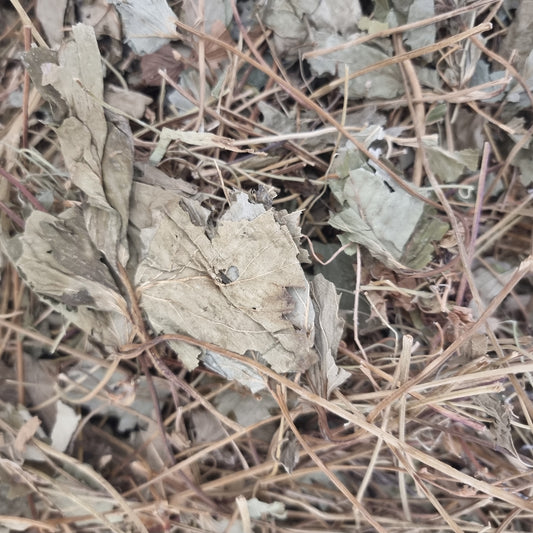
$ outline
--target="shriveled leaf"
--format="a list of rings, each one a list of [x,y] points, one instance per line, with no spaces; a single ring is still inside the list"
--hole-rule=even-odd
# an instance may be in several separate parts
[[[123,30],[126,37],[126,41],[136,54],[142,55],[156,52],[160,48],[178,36],[175,27],[176,16],[165,0],[108,0],[109,3],[115,5],[121,17]]]
[[[118,346],[130,341],[133,326],[126,315],[126,303],[116,286],[110,271],[100,259],[101,255],[88,234],[81,209],[72,207],[57,217],[38,211],[32,213],[26,222],[25,232],[13,238],[5,244],[11,260],[21,272],[29,286],[38,294],[84,331],[92,335],[105,345]]]
[[[65,394],[67,399],[79,403],[88,410],[97,412],[103,416],[114,418],[118,421],[117,428],[120,433],[132,431],[138,426],[146,427],[146,418],[151,416],[154,406],[149,386],[145,377],[141,377],[133,382],[127,371],[119,367],[109,378],[104,393],[89,399],[81,401],[87,395],[87,382],[98,383],[106,378],[106,368],[102,367],[95,369],[93,363],[80,362],[66,372],[69,383],[80,383],[80,389],[69,386]],[[154,375],[151,380],[159,401],[163,402],[169,395],[168,382]],[[87,376],[91,376],[89,381]]]
[[[479,151],[476,149],[466,149],[459,151],[450,151],[438,146],[431,146],[426,148],[429,163],[432,170],[439,178],[447,183],[453,183],[457,182],[458,178],[464,173],[466,169],[473,171],[478,170],[479,158]]]
[[[50,45],[54,48],[60,44],[63,37],[64,27],[63,21],[67,4],[67,0],[38,0],[35,10],[35,13],[41,24],[45,32],[47,38]]]
[[[265,378],[259,372],[245,364],[226,357],[208,349],[202,359],[206,367],[212,370],[230,381],[236,381],[250,390],[254,394],[255,394],[266,388]]]
[[[86,24],[93,27],[97,37],[104,35],[111,37],[113,41],[120,43],[122,30],[118,13],[109,7],[107,0],[93,0],[90,2],[82,2],[77,5],[77,15],[79,22]]]
[[[278,53],[283,57],[287,57],[293,60],[296,56],[295,51],[304,44],[308,36],[308,32],[300,13],[293,7],[292,3],[285,0],[268,0],[262,12],[261,19],[264,24],[273,31],[274,37],[274,44]]]
[[[136,181],[149,185],[155,186],[151,188],[154,192],[161,189],[177,192],[185,196],[194,196],[198,191],[198,187],[180,178],[172,178],[157,168],[145,162],[137,161],[134,166]]]
[[[201,17],[206,33],[211,34],[216,23],[220,23],[226,27],[231,23],[233,16],[230,0],[204,0],[203,5],[203,12],[199,8],[201,4],[195,0],[184,0],[181,5],[180,20],[186,24],[191,26],[195,26]]]
[[[106,86],[105,93],[105,101],[110,105],[124,112],[133,117],[138,119],[142,118],[145,113],[147,106],[154,100],[141,92],[126,89],[115,85],[110,84]]]
[[[19,455],[23,455],[28,441],[33,438],[37,430],[40,426],[41,422],[37,416],[33,416],[27,420],[23,424],[18,431],[14,442],[14,446],[15,450]]]
[[[518,457],[514,444],[511,429],[511,419],[510,412],[503,398],[496,394],[485,394],[481,395],[477,395],[472,398],[474,404],[480,407],[484,416],[488,417],[489,421],[489,432],[494,445],[502,448],[510,452],[513,456]]]
[[[310,27],[318,28],[331,34],[347,35],[357,30],[357,23],[361,15],[360,3],[347,0],[268,0],[262,12],[261,17],[262,22],[274,32],[274,43],[279,54],[286,59],[292,59],[297,56],[297,51],[305,44],[312,44],[315,49],[323,47],[315,41],[308,31]]]
[[[367,248],[370,253],[390,268],[395,269],[409,268],[418,269],[428,264],[432,256],[433,247],[431,243],[440,239],[447,230],[447,225],[432,217],[424,203],[410,195],[391,181],[386,175],[373,173],[369,167],[362,167],[348,171],[347,177],[330,183],[330,187],[341,204],[342,210],[330,218],[330,225],[343,231],[340,237],[342,244],[358,243]],[[337,165],[339,175],[343,176],[342,171],[347,169],[344,158],[350,161],[354,158],[349,153],[340,155]]]
[[[268,211],[251,220],[224,220],[219,223],[212,239],[208,238],[205,227],[193,224],[189,215],[179,204],[179,196],[169,198],[158,214],[153,214],[153,225],[144,232],[151,240],[146,244],[148,249],[137,270],[135,280],[143,308],[155,331],[180,332],[242,354],[254,351],[276,370],[282,372],[301,370],[308,367],[314,360],[312,330],[299,330],[286,318],[296,306],[288,289],[306,288],[307,283],[298,258],[299,251],[288,228],[277,222],[272,211]],[[189,368],[197,364],[189,350],[189,358],[184,361]],[[183,358],[185,346],[180,345],[176,350]]]
[[[61,122],[67,115],[69,111],[68,105],[58,90],[46,81],[46,73],[51,67],[51,65],[58,65],[58,55],[57,51],[41,48],[34,47],[22,55],[23,62],[31,78],[33,83],[45,101],[49,103],[51,110],[52,120],[57,123]]]
[[[230,150],[236,152],[244,152],[257,153],[253,150],[247,150],[236,146],[233,140],[221,136],[206,132],[199,132],[175,130],[164,127],[157,145],[150,158],[150,162],[155,165],[159,163],[163,157],[171,141],[179,141],[189,145],[203,147],[218,147],[226,150]]]
[[[319,358],[318,362],[310,368],[308,373],[311,381],[316,391],[326,398],[350,376],[349,372],[337,366],[335,359],[343,330],[344,322],[338,315],[339,302],[340,298],[336,292],[334,284],[326,280],[322,275],[317,275],[310,284],[315,311],[315,345]]]
[[[274,399],[269,395],[262,395],[259,397],[253,395],[241,393],[234,390],[228,389],[219,394],[214,401],[216,407],[218,412],[236,421],[244,427],[252,426],[263,420],[266,420],[271,417],[273,412],[276,412],[277,405]]]
[[[46,52],[34,52],[26,58],[34,77],[38,79],[41,72],[40,86],[48,99],[55,105],[60,118],[68,114],[57,131],[64,159],[73,181],[87,196],[88,209],[84,210],[85,224],[92,240],[113,267],[119,262],[125,265],[128,258],[127,232],[129,201],[133,168],[133,145],[127,121],[117,118],[107,123],[103,108],[103,74],[100,55],[93,28],[79,24],[72,28],[73,39],[65,43],[59,51],[56,64]]]

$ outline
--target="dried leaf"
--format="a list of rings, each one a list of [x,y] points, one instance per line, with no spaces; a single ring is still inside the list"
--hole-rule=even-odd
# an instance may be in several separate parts
[[[193,224],[189,215],[179,204],[179,197],[169,198],[159,213],[153,213],[154,225],[144,230],[151,240],[145,244],[148,248],[138,267],[135,279],[143,308],[155,331],[180,332],[242,354],[256,352],[276,370],[282,372],[301,370],[308,367],[316,358],[311,349],[313,341],[312,329],[299,330],[286,318],[296,306],[288,289],[295,288],[306,289],[307,283],[298,258],[299,251],[287,227],[277,222],[272,211],[268,211],[251,220],[221,220],[212,239],[208,238],[205,227]],[[186,355],[181,343],[176,350],[189,368],[195,367],[198,353]]]
[[[49,54],[40,51],[26,57],[36,78],[41,71],[41,87],[45,88],[44,93],[56,106],[60,115],[69,114],[57,131],[65,161],[73,182],[87,194],[89,207],[84,213],[86,227],[98,250],[102,252],[113,267],[120,261],[124,266],[128,258],[128,249],[126,236],[128,220],[129,198],[132,176],[133,146],[127,121],[118,117],[108,124],[104,115],[103,104],[103,75],[98,47],[93,28],[80,24],[72,28],[73,39],[64,44],[59,51],[56,63],[50,62]]]
[[[61,42],[63,37],[64,27],[63,21],[67,4],[67,0],[39,0],[35,8],[35,13],[41,24],[51,47],[54,48],[58,46]]]
[[[140,92],[127,89],[114,85],[108,84],[105,90],[105,101],[110,105],[126,113],[130,116],[140,119],[144,116],[147,107],[153,100],[151,98]]]
[[[45,299],[69,320],[107,346],[118,346],[130,341],[133,327],[126,314],[126,303],[116,286],[112,275],[104,263],[100,260],[101,254],[96,248],[85,227],[85,221],[80,208],[70,208],[57,217],[38,211],[33,212],[26,222],[25,232],[6,242],[5,246],[11,260],[22,273],[28,284],[38,295]]]
[[[23,424],[18,431],[14,443],[14,448],[17,454],[21,456],[24,452],[26,447],[26,443],[31,439],[32,439],[41,424],[41,422],[37,416],[32,417]]]
[[[56,402],[57,412],[56,421],[51,434],[52,447],[59,452],[64,452],[67,448],[70,441],[78,425],[82,415],[76,413],[71,407],[61,401]]]
[[[210,350],[207,350],[202,360],[206,367],[212,370],[230,381],[236,381],[250,390],[254,394],[255,394],[266,388],[265,379],[258,371],[245,364],[219,354]]]
[[[245,152],[257,154],[259,153],[253,150],[243,149],[235,145],[235,141],[231,139],[206,132],[197,132],[191,131],[173,130],[169,128],[163,127],[158,143],[150,158],[151,164],[156,165],[161,161],[171,141],[179,141],[186,144],[201,147],[216,147],[240,153]]]
[[[349,151],[339,156],[336,166],[340,176],[347,176],[341,172],[348,169],[347,177],[330,183],[330,187],[342,206],[342,210],[330,218],[330,225],[345,232],[340,236],[341,244],[358,243],[366,247],[371,254],[392,269],[398,270],[406,267],[417,269],[424,267],[431,259],[433,249],[432,242],[440,239],[448,229],[447,225],[432,217],[423,202],[412,196],[399,187],[382,172],[378,174],[371,171],[370,167],[353,168],[348,162],[355,158]]]
[[[347,371],[337,366],[335,358],[342,335],[344,322],[338,315],[338,307],[340,298],[336,292],[335,285],[325,279],[322,275],[317,275],[311,283],[311,292],[315,309],[315,346],[319,356],[318,362],[309,369],[308,375],[317,393],[326,398],[350,376]]]
[[[313,44],[314,48],[322,48],[321,44],[315,41],[308,31],[310,27],[318,28],[329,34],[338,34],[344,36],[357,30],[357,21],[361,16],[361,9],[359,3],[347,0],[268,0],[262,12],[261,17],[262,22],[274,32],[274,44],[279,55],[289,60],[297,57],[298,49],[307,44]]]
[[[160,48],[178,36],[175,27],[176,16],[165,0],[108,0],[110,4],[115,5],[121,17],[123,29],[128,44],[136,54],[142,55],[156,52]]]
[[[339,50],[308,59],[309,64],[316,75],[321,76],[328,74],[335,76],[344,74],[344,64],[348,67],[350,74],[391,57],[388,54],[376,47],[360,43],[358,46]],[[351,79],[348,84],[348,98],[395,98],[404,91],[401,73],[397,65],[390,65],[373,72]],[[325,30],[312,30],[312,40],[318,49],[326,49],[341,45],[354,36],[343,37]],[[343,91],[343,85],[339,88]]]
[[[405,37],[405,42],[411,49],[415,49],[434,44],[436,35],[436,28],[435,24],[431,24],[406,32]],[[431,18],[435,16],[435,8],[433,0],[413,0],[409,8],[407,23],[412,23]]]
[[[58,90],[47,82],[45,74],[48,69],[49,71],[51,65],[58,65],[58,52],[47,49],[34,47],[22,55],[22,59],[33,83],[45,101],[49,103],[51,108],[52,120],[57,123],[61,122],[69,112],[68,106]]]
[[[461,175],[465,172],[465,168],[472,171],[478,170],[479,158],[479,151],[476,149],[467,149],[452,152],[438,146],[431,146],[426,148],[429,164],[436,176],[447,183],[456,183]]]
[[[501,447],[511,453],[514,457],[518,457],[514,444],[511,429],[511,419],[509,410],[503,398],[496,394],[484,394],[472,397],[473,403],[481,408],[484,414],[488,417],[490,422],[489,429],[491,437],[495,446]]]
[[[238,391],[227,389],[217,395],[214,402],[218,412],[238,422],[241,426],[246,427],[254,425],[263,420],[266,420],[271,417],[273,412],[276,412],[277,405],[272,396],[268,395],[257,396],[238,392]]]

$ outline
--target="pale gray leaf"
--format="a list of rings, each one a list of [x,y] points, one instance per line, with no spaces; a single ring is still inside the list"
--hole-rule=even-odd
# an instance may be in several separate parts
[[[165,0],[108,0],[109,3],[115,5],[121,17],[123,29],[126,37],[126,41],[135,53],[141,55],[153,53],[172,40],[178,37],[175,27],[176,16]]]
[[[266,388],[265,378],[257,371],[251,367],[239,361],[234,360],[219,354],[207,349],[205,355],[201,358],[206,367],[212,370],[230,381],[236,381],[250,390],[254,394],[255,394]]]
[[[435,24],[430,24],[406,32],[405,37],[405,42],[412,49],[420,48],[434,44],[436,36],[436,28]],[[413,0],[409,8],[407,23],[412,23],[431,18],[435,16],[435,8],[433,0]]]
[[[447,225],[432,217],[422,201],[412,196],[398,186],[383,173],[377,174],[364,167],[350,170],[343,160],[345,156],[353,160],[349,153],[340,155],[335,166],[341,175],[342,170],[348,170],[348,176],[330,184],[331,189],[341,204],[342,209],[330,218],[330,225],[343,231],[340,237],[342,244],[358,243],[366,247],[371,254],[392,269],[401,269],[407,267],[415,269],[424,267],[431,259],[433,250],[432,241],[440,239],[447,230]]]
[[[335,285],[325,279],[322,275],[317,275],[311,283],[311,293],[315,310],[315,347],[319,356],[318,362],[310,368],[308,373],[317,393],[326,398],[348,378],[350,374],[345,370],[337,366],[335,359],[340,341],[342,337],[344,322],[338,315],[339,297],[336,292]]]
[[[336,76],[344,74],[344,65],[348,66],[349,74],[354,73],[376,63],[388,59],[389,55],[376,47],[360,43],[357,47],[350,47],[308,59],[312,70],[316,75],[321,76],[327,74]],[[353,98],[393,98],[403,93],[404,89],[400,70],[397,65],[390,65],[350,80],[348,86],[348,97]],[[318,49],[325,49],[341,45],[355,36],[343,37],[321,29],[312,31],[312,39]],[[343,85],[339,88],[343,91]]]

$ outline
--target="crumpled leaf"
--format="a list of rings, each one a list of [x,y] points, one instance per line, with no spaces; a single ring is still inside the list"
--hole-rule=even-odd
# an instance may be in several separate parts
[[[135,53],[141,55],[153,53],[166,44],[172,39],[178,37],[175,26],[176,16],[165,0],[108,0],[108,3],[115,5],[121,17],[123,30],[126,37],[126,41]]]
[[[274,32],[274,44],[279,55],[289,60],[296,57],[302,46],[312,43],[315,48],[321,48],[318,44],[316,46],[308,30],[311,27],[319,28],[331,34],[337,34],[346,35],[357,30],[357,23],[361,15],[361,10],[358,2],[354,2],[350,0],[268,0],[263,9],[261,17],[262,22]]]
[[[311,284],[311,290],[315,311],[315,346],[319,356],[318,362],[309,369],[308,374],[310,380],[318,394],[326,398],[347,379],[350,375],[347,371],[337,366],[335,359],[340,341],[342,337],[344,322],[338,315],[340,297],[336,293],[335,285],[327,280],[320,274],[314,278]]]
[[[73,28],[73,38],[59,51],[57,63],[45,63],[46,81],[56,89],[55,99],[66,103],[68,115],[57,129],[62,151],[73,182],[86,194],[85,202],[56,216],[36,211],[28,218],[24,232],[4,243],[10,257],[34,291],[95,340],[112,350],[133,340],[136,330],[131,321],[128,306],[116,281],[123,273],[117,263],[122,263],[133,280],[142,309],[155,332],[182,333],[235,352],[260,358],[278,372],[303,371],[315,362],[314,341],[314,310],[301,262],[307,260],[307,252],[300,248],[299,215],[251,204],[243,193],[237,196],[214,229],[208,221],[211,212],[186,196],[195,191],[169,183],[168,177],[139,166],[144,182],[132,184],[133,169],[131,133],[119,118],[104,115],[102,104],[103,85],[100,58],[92,28],[79,25]],[[230,373],[228,362],[211,353],[211,365],[219,365],[221,373],[255,389],[254,378],[234,366]],[[196,366],[200,350],[188,344],[174,342],[178,355],[190,369]],[[178,131],[180,140],[199,144],[221,140],[210,135],[190,136]],[[271,205],[271,196],[264,197]]]
[[[40,47],[34,47],[22,55],[22,60],[35,86],[44,100],[49,103],[51,110],[52,120],[57,123],[62,121],[68,113],[68,106],[57,89],[51,85],[46,81],[45,74],[51,65],[58,65],[58,52]]]
[[[359,166],[349,163],[361,161],[356,153],[348,151],[340,155],[334,166],[341,178],[328,184],[342,206],[341,211],[330,218],[330,225],[345,232],[339,236],[342,244],[358,243],[364,246],[374,256],[390,268],[395,270],[407,268],[420,269],[427,265],[431,259],[433,249],[432,242],[440,239],[449,228],[446,224],[431,216],[431,212],[422,201],[410,195],[398,186],[383,173],[374,173],[369,166]],[[347,174],[341,171],[349,169]],[[355,251],[347,249],[348,253]]]
[[[54,48],[60,44],[63,37],[64,27],[63,21],[67,4],[67,0],[39,0],[35,8],[35,13],[41,24],[48,40],[49,44]]]
[[[278,405],[271,395],[266,395],[257,396],[243,393],[231,389],[227,389],[222,392],[213,400],[217,410],[221,414],[234,420],[242,426],[247,427],[254,425],[263,420],[270,418],[277,409]],[[268,434],[269,441],[272,438],[273,429]]]
[[[34,52],[25,58],[33,64],[30,74],[46,88],[47,97],[61,111],[61,115],[69,114],[57,131],[64,159],[73,182],[87,194],[88,208],[84,210],[85,223],[92,240],[113,266],[119,262],[125,265],[128,259],[127,230],[133,159],[133,146],[127,120],[117,117],[107,123],[103,108],[103,75],[100,56],[94,32],[91,27],[79,24],[72,28],[73,39],[65,43],[58,53],[57,63],[49,62],[48,54]],[[39,72],[43,73],[39,81]]]
[[[195,26],[200,18],[202,18],[202,24],[207,34],[212,34],[214,24],[219,23],[226,27],[230,25],[233,16],[230,0],[204,0],[203,5],[203,13],[199,9],[200,4],[195,0],[183,0],[180,11],[180,20],[184,23],[190,26]]]
[[[107,84],[105,91],[105,101],[110,105],[122,111],[135,118],[139,119],[143,117],[147,107],[153,100],[153,99],[140,92],[127,89],[111,84]]]
[[[67,210],[57,217],[38,211],[33,212],[27,220],[24,233],[17,235],[5,243],[5,248],[11,260],[22,273],[27,283],[41,298],[45,299],[57,310],[83,330],[107,346],[115,346],[130,342],[133,327],[126,315],[127,305],[120,293],[109,270],[100,259],[101,255],[92,241],[85,227],[83,215],[79,206]]]
[[[158,143],[151,156],[150,161],[153,165],[157,165],[161,160],[165,154],[168,147],[171,141],[178,141],[190,145],[202,147],[218,147],[226,150],[230,150],[236,152],[244,152],[257,153],[256,151],[239,148],[234,141],[228,138],[207,132],[195,132],[191,131],[175,130],[165,127],[163,127]]]
[[[206,350],[206,352],[202,359],[205,366],[230,381],[236,381],[249,389],[254,395],[266,388],[266,384],[265,379],[258,371],[243,363],[224,356],[210,350]]]
[[[513,440],[511,429],[511,418],[509,410],[504,399],[497,394],[484,394],[472,396],[472,400],[474,404],[479,406],[484,414],[489,420],[489,432],[494,445],[502,448],[511,453],[514,457],[518,457]]]
[[[86,200],[82,206],[69,209],[57,216],[34,211],[26,222],[25,232],[3,243],[8,254],[33,290],[67,318],[100,343],[113,348],[132,340],[133,326],[128,316],[126,303],[115,283],[117,264],[126,265],[129,255],[127,235],[131,184],[133,173],[133,145],[128,123],[120,117],[112,117],[107,121],[102,107],[103,89],[103,76],[100,56],[93,28],[79,24],[72,28],[73,39],[64,44],[55,58],[46,52],[32,51],[25,58],[30,65],[30,75],[36,78],[46,97],[61,112],[58,116],[70,115],[62,121],[57,131],[65,161],[73,182],[86,194]]]
[[[297,329],[287,317],[293,310],[296,304],[289,289],[306,289],[307,283],[298,258],[299,251],[287,226],[277,221],[272,210],[266,211],[252,220],[221,220],[211,240],[207,235],[205,226],[194,224],[176,194],[168,197],[159,212],[152,211],[152,226],[144,229],[147,250],[138,267],[135,277],[135,282],[142,306],[154,330],[158,332],[180,332],[242,354],[257,353],[278,372],[302,370],[314,362],[312,322],[306,329]],[[173,343],[179,356],[190,369],[196,366],[199,352],[182,343]]]
[[[137,427],[146,427],[146,419],[152,415],[154,405],[147,379],[143,376],[136,379],[134,385],[127,371],[119,367],[114,372],[106,383],[105,391],[101,394],[81,402],[82,407],[92,412],[97,412],[103,416],[117,419],[117,430],[122,433],[132,431]],[[67,383],[79,383],[81,387],[77,388],[70,385],[64,392],[66,400],[79,404],[87,393],[87,387],[88,375],[90,383],[98,383],[105,379],[107,369],[103,367],[94,368],[94,364],[84,361],[80,361],[66,372],[68,379]],[[167,380],[152,375],[153,386],[160,402],[164,402],[169,395]]]
[[[473,171],[478,170],[479,159],[480,155],[479,150],[471,148],[452,152],[436,145],[434,146],[428,146],[426,149],[429,165],[436,176],[447,183],[453,183],[457,182],[458,178],[464,173],[466,169]]]

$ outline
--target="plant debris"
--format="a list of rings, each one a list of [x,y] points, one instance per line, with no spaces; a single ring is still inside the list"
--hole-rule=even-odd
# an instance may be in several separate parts
[[[533,53],[527,28],[533,16],[528,4],[509,0],[376,2],[329,0],[78,1],[40,0],[36,4],[14,1],[0,7],[0,245],[1,249],[0,466],[0,531],[152,532],[353,531],[532,531],[533,351],[531,143]]]

